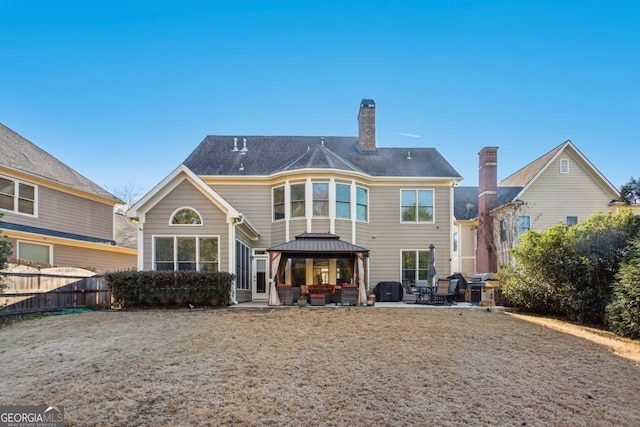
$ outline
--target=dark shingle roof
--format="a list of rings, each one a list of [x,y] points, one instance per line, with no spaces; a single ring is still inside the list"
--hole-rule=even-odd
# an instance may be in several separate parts
[[[358,252],[362,252],[369,253],[368,249],[339,240],[339,236],[329,233],[304,233],[296,236],[294,240],[269,248],[268,251],[276,251],[290,253],[294,253],[299,255],[306,254],[315,254],[315,256],[322,253],[329,254],[352,254]]]
[[[376,153],[360,153],[357,137],[281,136],[238,136],[238,141],[246,140],[247,152],[242,151],[244,143],[238,143],[238,151],[233,151],[233,136],[207,136],[183,163],[197,175],[208,176],[246,175],[250,176],[269,175],[279,172],[310,168],[323,168],[361,172],[373,176],[422,177],[449,178],[462,179],[461,175],[452,166],[435,148],[394,148],[378,147]],[[409,151],[411,159],[407,159]]]
[[[459,187],[454,187],[454,216],[456,220],[469,220],[477,218],[478,214],[478,187],[469,187],[461,186]],[[498,198],[497,207],[504,205],[513,201],[522,189],[522,187],[498,187]]]
[[[17,224],[2,222],[2,228],[8,230],[19,231],[29,233],[51,236],[94,243],[101,243],[111,245],[116,245],[115,241],[111,240],[76,234],[41,228]]]
[[[116,197],[43,150],[7,127],[0,123],[0,165],[9,169],[21,172],[78,190],[112,200],[117,203],[121,201]]]

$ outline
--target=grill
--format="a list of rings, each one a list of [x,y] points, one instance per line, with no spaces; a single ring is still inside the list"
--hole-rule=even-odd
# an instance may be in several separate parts
[[[472,276],[471,280],[467,284],[467,288],[465,298],[466,302],[476,303],[480,303],[482,296],[482,290],[485,286],[487,282],[494,281],[497,279],[494,273],[479,273]]]

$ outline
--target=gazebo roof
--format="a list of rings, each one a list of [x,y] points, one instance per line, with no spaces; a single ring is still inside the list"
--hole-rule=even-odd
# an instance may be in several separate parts
[[[348,255],[358,253],[362,253],[368,255],[369,250],[363,247],[351,244],[347,242],[341,241],[339,236],[329,233],[303,233],[294,237],[296,239],[267,249],[270,252],[279,252],[297,255],[301,257],[315,257],[333,255]]]

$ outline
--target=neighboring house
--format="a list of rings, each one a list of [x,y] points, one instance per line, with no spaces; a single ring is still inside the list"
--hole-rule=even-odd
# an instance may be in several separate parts
[[[86,267],[102,271],[134,268],[136,264],[136,250],[115,245],[114,207],[122,203],[119,199],[5,126],[0,123],[0,191],[1,233],[11,242],[13,251],[12,258],[29,261],[36,265]]]
[[[412,283],[427,276],[430,243],[436,247],[435,268],[447,275],[450,270],[453,198],[453,188],[462,178],[435,148],[385,148],[376,146],[374,101],[365,99],[361,103],[358,115],[358,137],[287,136],[207,136],[186,160],[128,211],[127,215],[138,220],[138,269],[143,270],[215,270],[231,272],[237,276],[232,299],[236,301],[267,300],[270,280],[284,281],[294,285],[334,284],[361,278],[350,262],[359,255],[364,264],[364,279],[370,289],[379,281],[406,279]],[[295,248],[281,266],[271,266],[269,256],[278,248]],[[335,247],[335,255],[329,255],[330,247]]]
[[[509,262],[509,252],[518,242],[519,236],[527,230],[543,231],[558,223],[573,225],[600,211],[609,211],[611,202],[620,199],[620,193],[575,146],[571,141],[566,141],[497,184],[497,147],[484,147],[479,154],[479,187],[456,187],[454,210],[455,221],[452,260],[452,270],[468,276],[476,273],[496,272],[499,267]]]

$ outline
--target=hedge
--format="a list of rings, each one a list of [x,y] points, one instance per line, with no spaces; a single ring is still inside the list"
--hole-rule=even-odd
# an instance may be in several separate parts
[[[114,302],[122,307],[166,307],[186,305],[191,304],[198,307],[207,306],[220,306],[229,304],[230,291],[235,278],[233,274],[222,272],[206,272],[184,271],[173,272],[157,271],[143,271],[131,272],[113,272],[104,274],[113,296]]]

